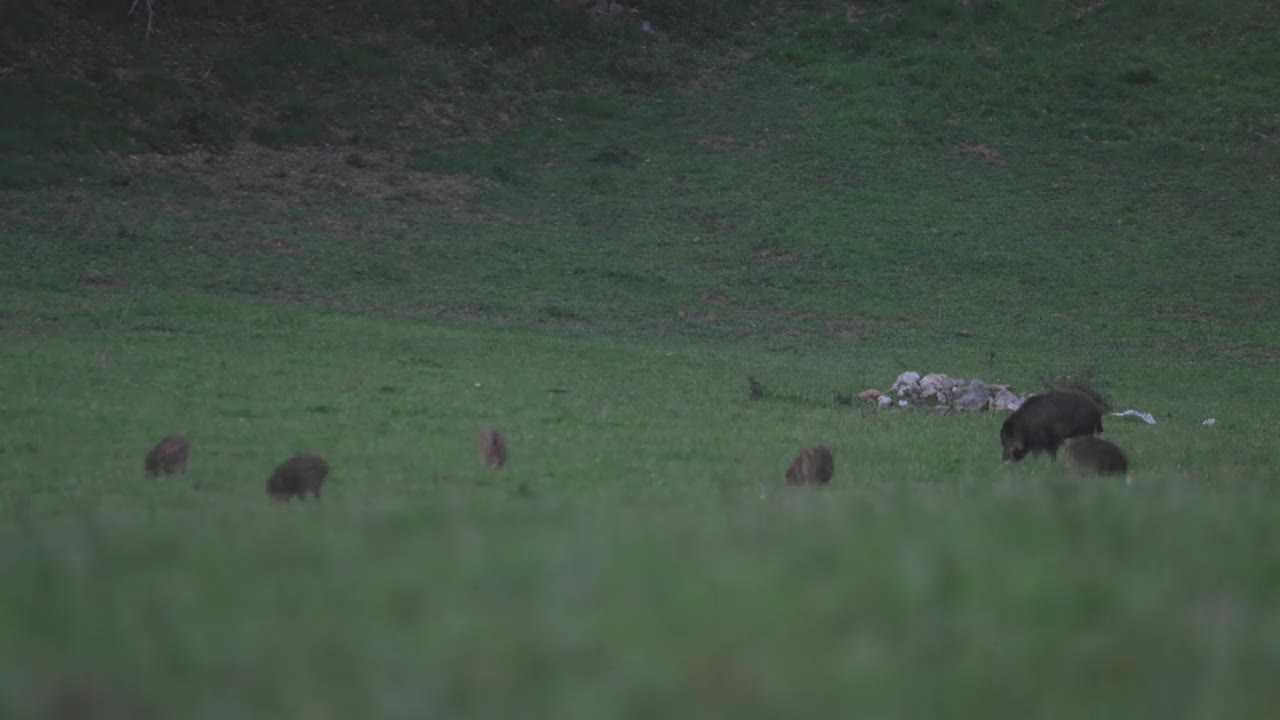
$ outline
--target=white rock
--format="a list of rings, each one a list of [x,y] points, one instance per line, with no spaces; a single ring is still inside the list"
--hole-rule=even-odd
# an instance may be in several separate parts
[[[950,390],[958,384],[956,379],[950,377],[944,374],[936,373],[930,373],[919,380],[919,392],[925,396],[935,396]]]
[[[891,387],[891,392],[901,397],[908,395],[914,395],[919,392],[920,374],[913,371],[907,371],[899,375]]]
[[[879,406],[883,407],[891,405],[893,402],[892,398],[888,395],[880,395],[877,400]]]
[[[1147,424],[1156,424],[1156,421],[1154,417],[1151,413],[1131,409],[1120,412],[1114,412],[1110,414],[1119,417],[1133,416],[1138,418]]]
[[[977,411],[986,409],[991,399],[991,394],[985,383],[975,378],[969,385],[955,400],[956,409],[967,412]]]
[[[1216,418],[1208,418],[1202,422],[1202,425],[1209,426],[1216,424]]]
[[[1016,411],[1024,401],[1024,398],[1019,396],[1007,388],[1002,388],[995,393],[991,400],[990,406],[992,411]]]
[[[898,405],[901,407],[907,407],[909,404],[907,400],[906,399],[902,399],[898,401]]]

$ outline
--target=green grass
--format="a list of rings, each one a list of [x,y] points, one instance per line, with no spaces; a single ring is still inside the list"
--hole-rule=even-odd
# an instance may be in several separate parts
[[[0,631],[7,716],[31,716],[50,696],[87,684],[124,708],[144,701],[157,716],[243,712],[318,717],[435,712],[481,716],[775,716],[803,697],[817,709],[865,708],[897,716],[1156,715],[1193,705],[1212,715],[1259,716],[1274,700],[1278,541],[1269,505],[1275,412],[1250,396],[1212,397],[1231,383],[1168,368],[1152,382],[1186,393],[1146,391],[1175,414],[1154,427],[1110,421],[1107,435],[1130,451],[1132,481],[1079,482],[1048,462],[1000,465],[994,418],[851,410],[830,405],[828,390],[862,387],[856,366],[875,361],[876,351],[784,357],[740,347],[562,338],[535,331],[443,326],[210,299],[125,300],[107,295],[91,313],[111,323],[99,330],[11,338],[4,346],[3,543]],[[279,507],[266,503],[263,481],[273,463],[304,448],[323,451],[334,469],[322,503]],[[817,438],[832,444],[839,463],[834,487],[817,493],[783,489],[780,477],[791,454]],[[190,432],[196,447],[186,478],[142,479],[141,454],[154,439],[176,428]],[[491,422],[508,432],[513,462],[492,474],[474,457],[478,432]],[[743,375],[748,369],[780,391],[778,399],[748,400]],[[1122,398],[1138,394],[1129,380],[1114,384]],[[1205,411],[1219,416],[1214,429],[1198,425]]]
[[[1187,3],[878,3],[846,22],[846,4],[735,11],[661,2],[650,9],[668,43],[637,37],[635,31],[475,20],[468,43],[432,42],[405,16],[388,32],[190,38],[197,74],[166,64],[164,45],[89,74],[0,77],[0,98],[0,554],[0,716],[203,717],[776,717],[794,711],[890,718],[1267,717],[1278,701],[1280,542],[1273,515],[1280,358],[1276,183],[1276,23],[1245,2],[1210,11]],[[1108,418],[1106,435],[1130,455],[1128,479],[1082,479],[1044,459],[1001,465],[997,417],[838,406],[831,396],[889,384],[904,369],[1013,383],[1022,389],[1089,368],[1117,408],[1155,412],[1157,426]],[[270,505],[264,483],[273,465],[303,449],[323,453],[333,469],[321,503]],[[186,477],[146,480],[140,467],[147,447],[169,431],[189,432],[195,447]],[[836,452],[834,485],[817,492],[783,487],[786,463],[816,440]],[[476,442],[491,423],[508,435],[512,463],[497,474],[480,465]],[[748,398],[748,374],[771,388],[763,401]]]

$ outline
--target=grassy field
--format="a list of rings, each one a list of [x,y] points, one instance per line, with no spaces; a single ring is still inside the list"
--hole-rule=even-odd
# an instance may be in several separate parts
[[[1271,237],[1280,223],[1280,24],[1258,3],[807,3],[728,16],[652,3],[662,41],[625,24],[555,27],[566,39],[494,43],[507,29],[453,43],[425,40],[420,27],[228,36],[165,20],[148,46],[119,21],[83,62],[27,66],[65,51],[26,8],[1,40],[0,168],[0,716],[18,718],[776,717],[799,713],[884,718],[1266,718],[1280,701],[1280,526],[1275,521],[1273,469],[1280,457],[1280,251]],[[1156,426],[1108,417],[1106,435],[1130,454],[1128,478],[1082,479],[1046,459],[1001,465],[997,414],[951,415],[835,404],[832,394],[887,387],[905,369],[1039,388],[1043,378],[1090,369],[1116,408],[1154,412]],[[275,463],[302,449],[322,453],[333,468],[321,503],[269,504],[263,484]],[[822,490],[783,487],[787,462],[816,440],[834,448],[836,479]],[[144,479],[142,454],[171,431],[188,432],[195,448],[185,477]],[[511,465],[493,473],[477,457],[478,433],[493,423],[509,437]],[[770,387],[764,400],[748,397],[748,375]]]

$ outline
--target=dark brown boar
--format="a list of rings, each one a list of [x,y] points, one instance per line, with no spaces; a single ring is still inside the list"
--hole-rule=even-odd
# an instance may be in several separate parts
[[[309,493],[318,499],[321,488],[329,472],[329,466],[319,455],[301,453],[293,456],[276,467],[267,481],[267,493],[275,501],[287,501],[296,496],[302,499]]]
[[[1021,407],[1006,419],[1001,428],[1002,457],[1005,462],[1018,462],[1028,454],[1046,453],[1055,458],[1057,450],[1066,439],[1103,432],[1102,410],[1094,400],[1083,392],[1072,390],[1055,390],[1027,398]]]

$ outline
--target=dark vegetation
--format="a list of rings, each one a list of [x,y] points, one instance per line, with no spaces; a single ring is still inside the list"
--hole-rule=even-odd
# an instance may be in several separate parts
[[[321,8],[297,3],[160,3],[149,42],[143,19],[109,3],[9,4],[0,38],[0,188],[62,189],[63,211],[48,217],[32,194],[9,197],[10,218],[45,223],[49,239],[38,252],[10,234],[0,240],[12,262],[0,274],[5,283],[63,291],[80,285],[180,288],[358,309],[631,333],[750,338],[904,339],[926,334],[1001,362],[1006,348],[1033,338],[1019,328],[1054,326],[1048,341],[1069,349],[1087,335],[1116,358],[1143,348],[1157,325],[1161,351],[1266,363],[1275,356],[1260,340],[1276,329],[1267,271],[1279,259],[1262,236],[1271,221],[1278,119],[1271,82],[1279,55],[1266,8],[1253,3],[1010,2],[835,3],[643,3],[603,17],[570,3],[415,3]],[[996,314],[990,299],[1053,295],[1056,304],[1009,302]],[[352,237],[373,236],[388,252],[373,252]],[[166,239],[188,237],[187,253],[174,253]],[[902,238],[928,247],[902,258]],[[1067,367],[1107,360],[1067,357]],[[642,242],[642,228],[667,240]]]

